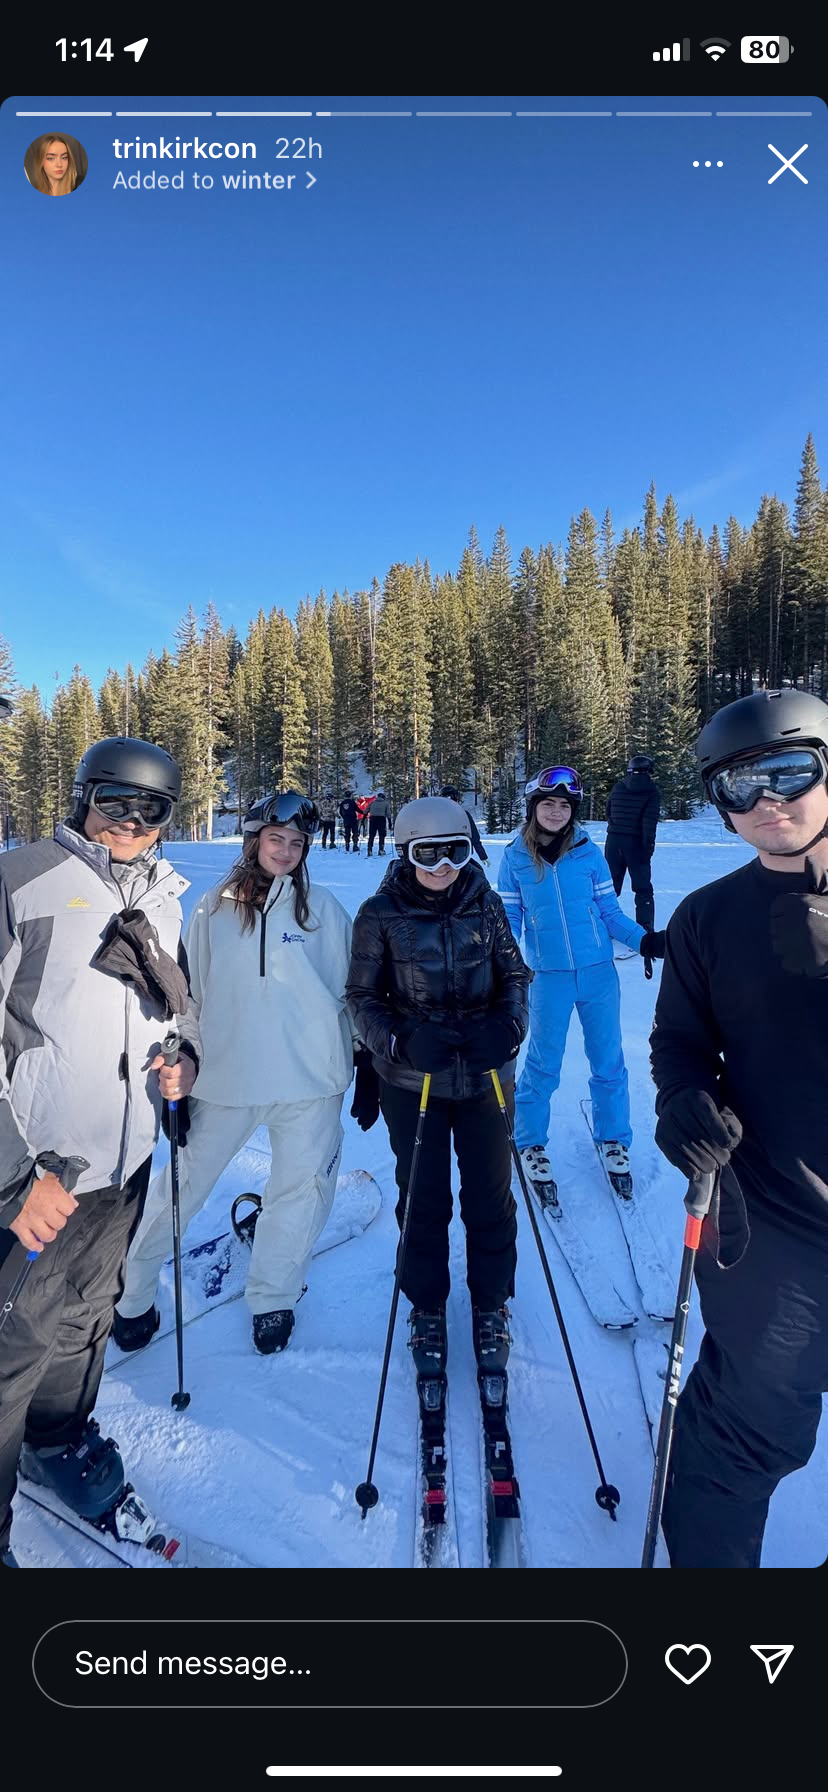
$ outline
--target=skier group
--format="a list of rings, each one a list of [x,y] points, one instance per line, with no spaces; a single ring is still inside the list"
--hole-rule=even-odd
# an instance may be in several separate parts
[[[158,1326],[157,1279],[173,1243],[171,1167],[150,1179],[165,1104],[177,1104],[182,1226],[259,1125],[269,1130],[273,1161],[254,1232],[246,1292],[257,1351],[272,1355],[288,1346],[309,1260],[333,1204],[343,1139],[340,1108],[354,1078],[351,1114],[366,1131],[383,1115],[395,1159],[401,1243],[396,1279],[411,1305],[410,1344],[418,1376],[446,1372],[452,1146],[458,1163],[475,1352],[481,1372],[505,1377],[516,1262],[516,1206],[511,1187],[510,1127],[527,1177],[544,1206],[559,1202],[548,1122],[574,1008],[589,1060],[594,1138],[619,1199],[631,1197],[631,1127],[613,943],[664,963],[650,1044],[659,1147],[688,1180],[714,1174],[717,1186],[695,1265],[705,1336],[677,1407],[662,1525],[672,1567],[758,1567],[771,1492],[812,1454],[828,1375],[828,1134],[824,1098],[828,1065],[828,706],[804,691],[760,691],[722,707],[700,732],[696,756],[707,797],[757,856],[682,900],[664,932],[656,932],[649,866],[659,809],[650,760],[638,755],[611,795],[606,857],[578,821],[583,789],[575,768],[551,765],[527,779],[525,823],[503,853],[496,891],[479,861],[486,854],[456,790],[404,803],[393,826],[394,858],[353,921],[334,895],[309,877],[308,852],[321,820],[333,845],[335,800],[282,791],[253,802],[244,820],[242,853],[222,882],[195,905],[182,939],[183,878],[159,852],[182,785],[176,761],[154,744],[122,737],[93,744],[77,768],[71,813],[49,838],[2,855],[0,876],[0,1560],[13,1568],[12,1507],[18,1473],[99,1526],[116,1513],[127,1482],[117,1444],[102,1437],[93,1414],[109,1334],[125,1352],[148,1345]],[[384,853],[388,801],[378,792],[369,819]],[[624,915],[616,894],[629,871],[637,919]],[[177,1033],[177,1061],[159,1049],[169,1026]],[[515,1062],[528,1031],[528,1054],[516,1085]]]

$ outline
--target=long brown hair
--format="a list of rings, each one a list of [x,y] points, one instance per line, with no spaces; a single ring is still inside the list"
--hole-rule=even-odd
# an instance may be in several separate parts
[[[246,836],[241,854],[218,890],[211,909],[212,914],[218,911],[225,896],[231,895],[243,931],[255,932],[255,915],[263,910],[274,881],[273,877],[263,871],[258,862],[259,832]],[[306,862],[307,848],[297,868],[289,873],[294,889],[293,903],[296,922],[305,931],[314,930],[308,925],[310,916],[310,881]]]
[[[548,864],[556,862],[569,851],[574,841],[575,821],[575,813],[570,804],[570,819],[563,828],[553,835],[541,828],[537,819],[538,799],[531,802],[528,816],[521,829],[521,837],[525,843],[536,867],[537,881],[542,881]],[[552,849],[552,858],[543,859],[540,852],[541,845]]]
[[[33,152],[35,175],[34,186],[41,192],[51,196],[61,196],[74,190],[78,181],[78,171],[71,145],[67,138],[60,133],[50,133],[39,138],[34,145]],[[45,156],[50,144],[56,141],[62,143],[66,149],[68,157],[67,170],[55,193],[43,167]]]

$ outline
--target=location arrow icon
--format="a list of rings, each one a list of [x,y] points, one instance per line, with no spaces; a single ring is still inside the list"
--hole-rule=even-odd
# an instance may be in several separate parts
[[[136,63],[139,61],[148,43],[148,38],[146,37],[140,40],[137,40],[129,45],[123,47],[125,53],[132,52],[135,57]]]
[[[766,1670],[769,1683],[773,1684],[793,1651],[794,1645],[750,1645],[750,1650],[762,1660]]]

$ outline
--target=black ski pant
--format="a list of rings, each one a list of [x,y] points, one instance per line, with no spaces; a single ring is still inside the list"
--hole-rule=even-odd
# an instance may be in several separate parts
[[[371,816],[369,820],[367,853],[372,853],[375,838],[379,836],[379,849],[384,852],[385,846],[387,823],[386,818],[382,816],[376,817]]]
[[[672,1567],[758,1568],[770,1498],[782,1478],[805,1465],[813,1452],[828,1379],[828,1252],[750,1213],[751,1238],[741,1263],[725,1270],[717,1268],[714,1255],[702,1247],[697,1256],[696,1278],[706,1330],[698,1358],[678,1402],[662,1524]]]
[[[352,841],[354,851],[359,851],[359,826],[358,822],[349,822],[343,819],[343,826],[345,845],[345,851],[349,850],[350,845]]]
[[[335,821],[331,820],[323,820],[321,824],[321,844],[323,848],[328,844],[327,836],[330,835],[330,845],[332,849],[335,845]]]
[[[446,1302],[450,1286],[449,1259],[449,1223],[452,1215],[451,1156],[452,1135],[460,1174],[460,1211],[466,1233],[467,1282],[473,1306],[485,1311],[497,1310],[514,1292],[517,1225],[516,1206],[511,1190],[511,1160],[509,1142],[493,1089],[481,1096],[458,1101],[430,1098],[426,1111],[401,1282],[402,1290],[415,1308],[430,1311]],[[420,1101],[419,1091],[402,1088],[380,1079],[380,1101],[396,1160],[396,1177],[399,1193],[396,1214],[402,1228]],[[510,1117],[514,1111],[514,1084],[502,1085]]]
[[[79,1204],[55,1239],[33,1261],[24,1285],[6,1319],[0,1339],[0,1549],[8,1545],[18,1460],[23,1439],[35,1448],[76,1442],[96,1402],[115,1305],[123,1292],[126,1255],[142,1213],[152,1164],[149,1157],[122,1189],[109,1187],[79,1195]],[[7,1253],[0,1267],[0,1303],[6,1298],[25,1260],[25,1251],[13,1233],[3,1232],[1,1249]]]
[[[651,879],[651,857],[639,841],[633,837],[608,832],[604,850],[616,895],[620,895],[625,876],[628,872],[634,896],[636,921],[648,930],[654,928],[655,914],[654,894]]]

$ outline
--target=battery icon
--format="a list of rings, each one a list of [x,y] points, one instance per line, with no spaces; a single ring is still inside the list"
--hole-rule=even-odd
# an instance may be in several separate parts
[[[741,38],[741,61],[757,64],[786,63],[793,52],[793,47],[787,36],[780,35],[770,36],[758,35],[746,36]]]

